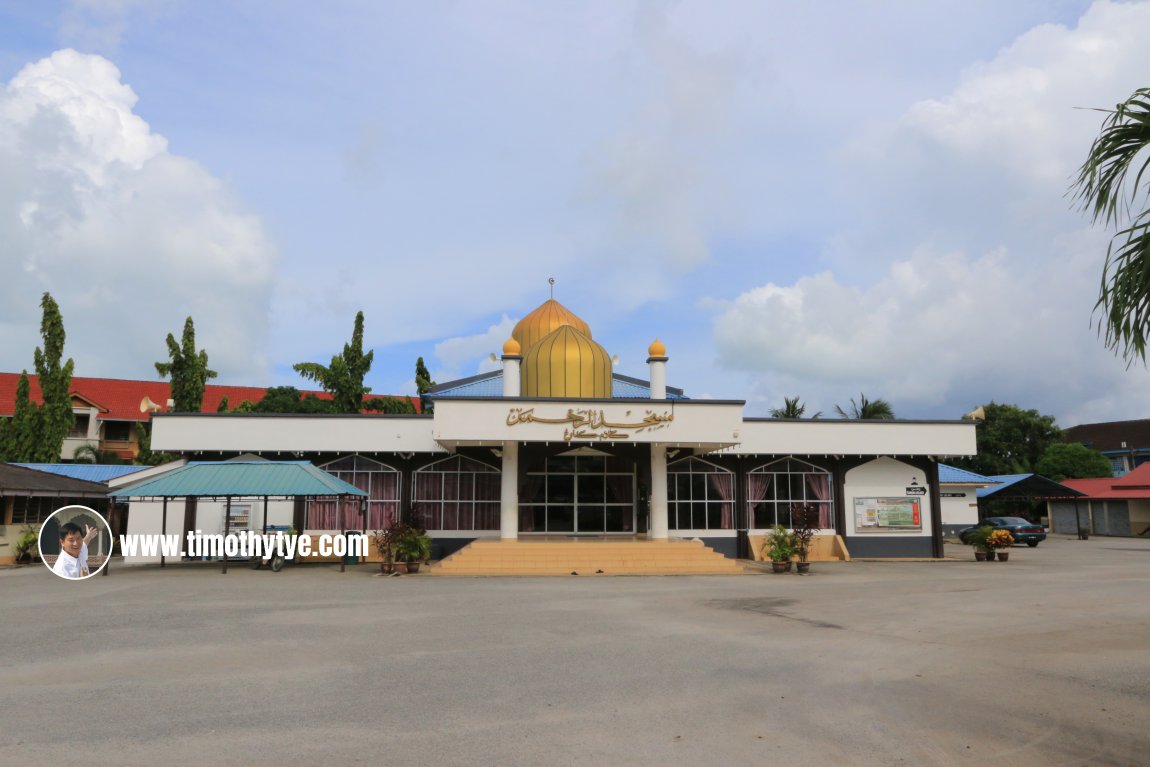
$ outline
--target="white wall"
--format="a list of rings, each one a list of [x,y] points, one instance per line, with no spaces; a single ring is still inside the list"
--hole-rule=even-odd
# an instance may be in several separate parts
[[[158,414],[153,417],[152,449],[178,453],[212,452],[305,453],[331,452],[345,454],[360,452],[395,452],[442,453],[447,452],[432,439],[432,419],[428,417],[355,415],[347,416],[273,416],[238,414]]]
[[[872,538],[895,537],[930,537],[932,533],[930,496],[926,475],[922,469],[887,457],[880,457],[847,471],[845,478],[844,506],[846,513],[846,530],[848,535],[860,534]],[[927,495],[915,496],[920,502],[922,529],[918,530],[870,531],[856,526],[855,511],[855,498],[907,497],[906,489],[914,482],[927,488]]]
[[[975,455],[975,421],[937,422],[919,422],[837,419],[807,419],[799,421],[764,419],[745,421],[742,427],[738,447],[725,449],[722,453],[735,454],[782,455],[888,455],[893,454],[943,456]]]
[[[941,493],[962,494],[962,497],[941,497],[941,515],[943,525],[953,525],[972,526],[978,522],[977,491],[976,486],[946,484],[941,486]]]

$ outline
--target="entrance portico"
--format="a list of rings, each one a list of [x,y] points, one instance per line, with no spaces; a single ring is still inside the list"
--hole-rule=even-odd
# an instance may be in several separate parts
[[[643,401],[500,398],[447,398],[436,401],[434,438],[448,452],[473,447],[490,447],[501,459],[500,537],[507,540],[534,533],[599,534],[647,533],[649,539],[668,538],[667,450],[709,452],[737,444],[744,402],[736,401],[647,400]]]

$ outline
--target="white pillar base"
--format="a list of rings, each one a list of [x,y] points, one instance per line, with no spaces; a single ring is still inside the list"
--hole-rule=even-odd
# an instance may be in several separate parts
[[[655,540],[668,540],[668,508],[666,448],[661,444],[651,444],[651,485],[649,499],[650,511],[648,537]]]
[[[518,458],[519,442],[503,442],[502,453],[500,536],[503,540],[516,540],[518,536]]]

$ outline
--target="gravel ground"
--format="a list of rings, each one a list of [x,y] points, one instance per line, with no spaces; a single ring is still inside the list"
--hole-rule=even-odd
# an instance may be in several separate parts
[[[235,568],[226,576],[205,567],[125,568],[79,583],[62,581],[40,567],[0,571],[0,763],[26,765],[295,764],[590,765],[834,764],[839,765],[1148,765],[1150,759],[1150,540],[1093,538],[1086,542],[1054,538],[1036,549],[1016,548],[1009,563],[976,563],[966,548],[947,546],[956,561],[815,563],[809,576],[475,579],[380,577],[367,568],[289,567],[279,574]]]

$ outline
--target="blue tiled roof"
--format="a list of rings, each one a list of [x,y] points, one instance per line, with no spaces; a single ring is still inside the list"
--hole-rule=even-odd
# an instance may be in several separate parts
[[[477,377],[470,379],[463,379],[456,387],[448,383],[445,388],[431,392],[434,397],[497,397],[502,396],[502,373],[498,372],[486,377]]]
[[[149,468],[148,466],[128,465],[108,465],[73,463],[69,464],[21,463],[17,465],[27,468],[85,481],[101,483],[119,477]]]
[[[461,380],[456,386],[450,381],[431,393],[435,397],[502,397],[502,385],[503,381],[502,370],[491,373]],[[651,395],[650,386],[644,382],[615,375],[613,379],[612,396],[616,398],[634,398],[649,399]],[[668,399],[686,399],[683,395],[668,388]]]
[[[955,467],[940,463],[938,467],[939,469],[939,483],[965,484],[996,484],[999,480]]]
[[[1012,475],[995,475],[989,478],[1000,484],[992,487],[978,489],[977,496],[982,497],[987,494],[998,492],[1010,486],[1035,475],[1033,474],[1014,474]]]

